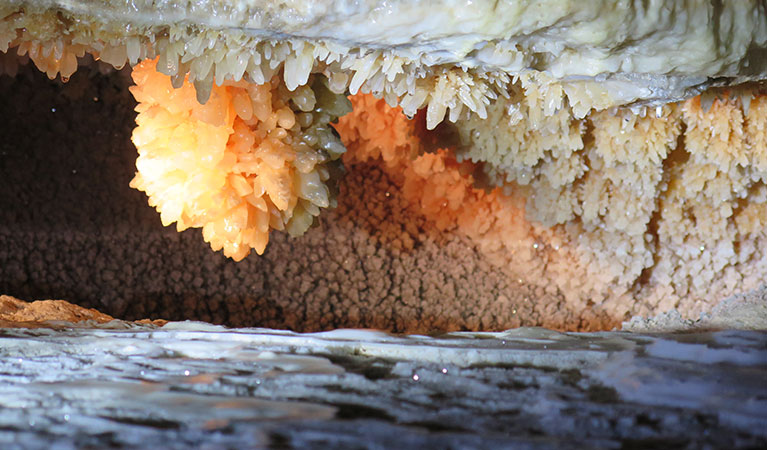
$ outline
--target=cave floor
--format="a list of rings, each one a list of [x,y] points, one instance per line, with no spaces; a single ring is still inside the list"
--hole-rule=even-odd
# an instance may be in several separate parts
[[[94,448],[294,448],[764,448],[767,444],[767,331],[701,331],[679,334],[637,334],[624,332],[564,333],[525,327],[501,333],[453,333],[430,336],[389,334],[363,330],[340,330],[310,334],[264,329],[231,329],[198,322],[171,322],[162,326],[115,321],[100,324],[93,320],[78,324],[59,322],[40,328],[3,328],[0,336],[0,447],[11,449]]]

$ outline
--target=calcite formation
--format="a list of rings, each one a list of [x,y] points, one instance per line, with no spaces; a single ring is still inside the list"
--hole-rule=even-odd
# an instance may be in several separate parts
[[[286,230],[292,235],[303,235],[320,211],[335,204],[337,173],[342,170],[336,162],[345,149],[328,124],[350,109],[347,98],[330,92],[323,79],[317,78],[312,86],[303,86],[290,93],[279,79],[259,85],[242,81],[213,87],[210,100],[203,105],[197,102],[193,86],[186,81],[179,89],[173,89],[169,78],[155,71],[149,60],[134,68],[133,77],[137,85],[131,91],[140,103],[133,141],[139,150],[138,172],[130,185],[149,194],[151,206],[156,206],[164,226],[176,222],[178,231],[191,227],[202,228],[204,238],[214,250],[223,250],[225,255],[241,261],[253,248],[261,255],[266,246],[270,229]]]
[[[636,2],[503,1],[279,2],[206,0],[173,2],[164,1],[10,0],[0,6],[0,49],[29,59],[50,77],[68,78],[86,53],[117,68],[134,64],[139,117],[133,139],[140,154],[133,186],[147,193],[165,224],[200,228],[212,247],[237,260],[264,249],[272,228],[301,235],[334,200],[334,183],[343,173],[339,162],[379,161],[413,204],[445,230],[464,232],[500,264],[543,286],[553,285],[585,309],[596,304],[618,316],[678,307],[691,315],[710,307],[712,298],[755,287],[767,272],[762,222],[767,212],[767,103],[761,80],[767,78],[767,9],[763,2],[664,1]],[[13,74],[18,60],[7,55],[2,58],[3,71]]]

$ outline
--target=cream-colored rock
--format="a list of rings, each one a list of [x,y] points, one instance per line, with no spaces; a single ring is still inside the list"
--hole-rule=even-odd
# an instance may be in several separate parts
[[[601,109],[628,103],[682,98],[711,83],[713,77],[742,81],[766,76],[767,68],[762,57],[767,41],[767,15],[760,1],[714,3],[702,0],[633,2],[548,0],[543,2],[519,0],[361,1],[321,1],[201,0],[173,2],[142,0],[10,0],[0,9],[0,51],[16,46],[51,76],[69,76],[76,68],[76,57],[87,51],[118,67],[160,55],[158,69],[171,76],[189,74],[201,100],[206,100],[214,79],[220,83],[228,76],[237,81],[245,74],[256,83],[264,83],[283,66],[286,84],[292,90],[307,82],[310,72],[324,72],[338,91],[367,92],[401,105],[408,116],[427,106],[429,129],[447,117],[453,121],[469,110],[485,118],[487,105],[500,96],[505,98],[507,83],[518,76],[546,75],[535,83],[559,82],[577,117],[582,117],[592,108]]]

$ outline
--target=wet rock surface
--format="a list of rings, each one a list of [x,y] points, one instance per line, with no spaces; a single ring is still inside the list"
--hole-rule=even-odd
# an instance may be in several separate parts
[[[764,448],[767,436],[767,332],[751,331],[694,332],[685,334],[577,333],[564,334],[537,328],[525,328],[499,333],[454,333],[437,336],[395,336],[373,331],[341,330],[310,335],[264,329],[230,329],[201,323],[173,322],[161,327],[137,324],[124,328],[0,329],[0,448],[141,448],[158,445],[168,448],[247,448],[278,447],[321,448]]]

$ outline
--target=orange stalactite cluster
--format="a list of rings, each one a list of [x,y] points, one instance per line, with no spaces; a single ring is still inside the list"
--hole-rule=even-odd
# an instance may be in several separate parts
[[[499,188],[488,191],[475,187],[472,172],[476,170],[475,164],[469,162],[457,163],[451,149],[443,148],[431,153],[424,152],[418,123],[406,117],[400,108],[388,106],[385,101],[369,95],[351,96],[352,112],[340,118],[336,127],[349,150],[343,157],[346,164],[380,160],[391,177],[401,184],[404,195],[424,215],[432,219],[440,230],[457,229],[481,242],[486,249],[497,249],[506,242],[510,244],[532,233],[532,228],[524,218],[524,200],[517,196],[505,196]]]
[[[175,90],[170,78],[154,70],[154,61],[147,61],[134,67],[133,76],[136,86],[131,89],[137,101],[137,127],[133,134],[133,141],[139,152],[136,175],[130,186],[148,193],[150,204],[158,209],[164,226],[175,222],[179,231],[192,227],[202,228],[203,236],[215,251],[223,249],[225,256],[241,261],[253,248],[259,255],[265,250],[271,229],[286,230],[295,235],[302,234],[311,224],[322,208],[330,207],[333,200],[328,182],[332,169],[329,165],[344,150],[323,122],[333,113],[312,113],[318,100],[308,86],[289,93],[278,79],[259,85],[242,81],[213,86],[209,100],[204,105],[198,104],[194,87],[187,82]]]

